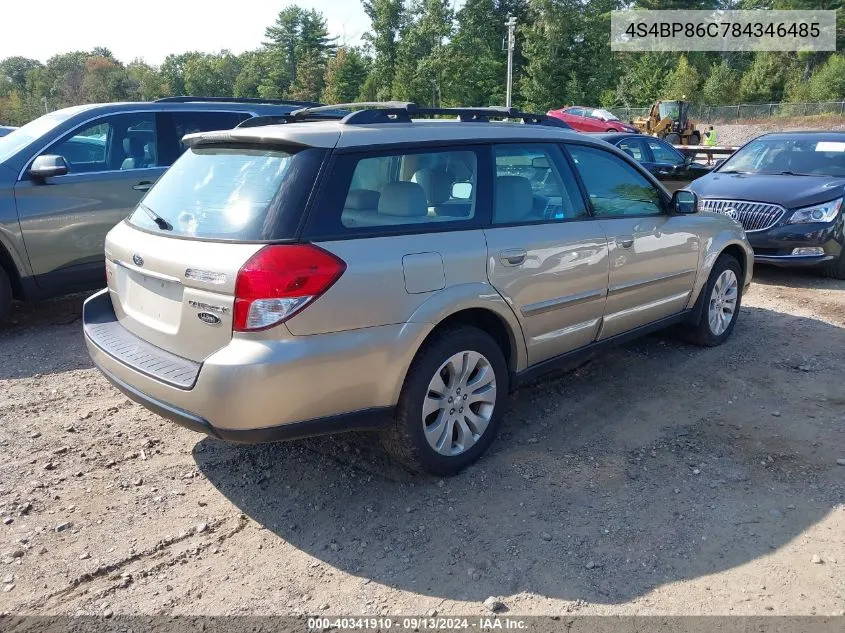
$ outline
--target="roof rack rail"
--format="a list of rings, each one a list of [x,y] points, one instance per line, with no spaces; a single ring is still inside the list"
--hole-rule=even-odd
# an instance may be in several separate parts
[[[359,125],[386,123],[410,123],[414,117],[441,116],[454,116],[463,122],[489,122],[491,118],[498,119],[521,119],[525,124],[544,125],[572,129],[569,125],[558,119],[542,114],[523,112],[517,109],[498,106],[486,107],[452,108],[426,108],[412,102],[387,101],[389,102],[366,102],[339,104],[328,106],[305,107],[292,111],[289,116],[296,121],[317,113],[340,109],[353,109],[357,110],[343,117],[342,124]]]
[[[324,105],[317,102],[299,101],[294,100],[276,99],[249,98],[227,97],[188,96],[172,96],[160,98],[155,100],[156,103],[244,103],[274,105],[281,105],[300,106],[300,108],[311,107],[319,107]]]

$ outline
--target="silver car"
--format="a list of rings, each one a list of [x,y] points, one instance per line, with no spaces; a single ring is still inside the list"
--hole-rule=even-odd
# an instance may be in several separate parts
[[[186,136],[189,149],[155,184],[131,216],[107,234],[107,288],[85,302],[84,331],[91,357],[105,375],[131,398],[179,424],[227,441],[262,442],[357,429],[379,429],[391,452],[415,469],[451,475],[478,458],[493,440],[506,412],[508,394],[525,382],[602,347],[678,323],[698,345],[720,345],[730,336],[738,316],[742,295],[752,278],[753,255],[740,225],[724,215],[698,212],[695,193],[680,190],[672,196],[634,160],[608,143],[557,127],[543,116],[496,109],[424,110],[408,103],[360,109],[337,121],[311,121],[316,109],[294,111],[287,123]]]

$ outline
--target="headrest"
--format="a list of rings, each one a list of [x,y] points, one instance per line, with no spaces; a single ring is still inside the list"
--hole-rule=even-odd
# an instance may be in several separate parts
[[[429,205],[438,205],[447,201],[451,198],[452,186],[452,181],[449,175],[444,171],[432,169],[424,169],[416,172],[415,177],[416,182],[423,188]]]
[[[139,156],[144,154],[144,142],[140,137],[134,136],[130,136],[123,139],[123,147],[125,154],[133,156]]]
[[[362,189],[351,189],[348,193],[344,206],[344,208],[356,210],[374,210],[378,208],[380,195],[377,191]]]
[[[409,217],[416,217],[427,216],[428,208],[424,190],[418,183],[403,181],[386,184],[382,192],[378,204],[378,212],[385,215]]]
[[[508,175],[496,177],[496,188],[494,220],[500,223],[504,223],[520,221],[532,211],[534,201],[532,188],[529,180],[521,176],[513,176]]]

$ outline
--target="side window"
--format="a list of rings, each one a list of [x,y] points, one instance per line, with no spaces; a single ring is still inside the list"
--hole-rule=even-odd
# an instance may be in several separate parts
[[[154,113],[141,113],[139,114],[122,114],[101,118],[80,130],[74,132],[46,150],[45,154],[58,155],[64,158],[71,174],[138,169],[143,169],[158,166],[158,144]]]
[[[585,116],[585,110],[581,108],[574,107],[569,110],[568,109],[569,114],[576,116]]]
[[[675,165],[683,164],[684,160],[682,155],[669,145],[658,140],[650,139],[647,142],[656,163]]]
[[[514,145],[495,145],[494,150],[496,175],[494,186],[493,224],[506,224],[569,220],[586,217],[588,213],[573,173],[557,146],[551,145]]]
[[[641,140],[634,138],[626,138],[621,141],[617,145],[620,149],[639,162],[647,162],[646,152]]]
[[[343,228],[368,228],[464,221],[474,217],[477,185],[477,159],[474,151],[440,151],[424,153],[392,154],[350,160],[354,161],[350,185],[345,197],[341,220]]]
[[[643,216],[663,214],[659,189],[631,166],[618,157],[604,150],[577,145],[567,145],[589,196],[596,217]]]
[[[208,111],[181,111],[172,113],[176,134],[176,138],[179,144],[178,153],[183,153],[187,147],[182,143],[182,139],[185,135],[197,132],[202,132],[231,129],[252,116],[248,113],[222,112]]]

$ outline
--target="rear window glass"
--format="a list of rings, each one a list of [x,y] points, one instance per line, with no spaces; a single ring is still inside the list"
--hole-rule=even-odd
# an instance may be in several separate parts
[[[130,223],[143,229],[176,236],[239,241],[257,241],[288,238],[294,236],[324,155],[323,149],[283,149],[259,147],[201,146],[186,151],[151,189],[130,217]]]

